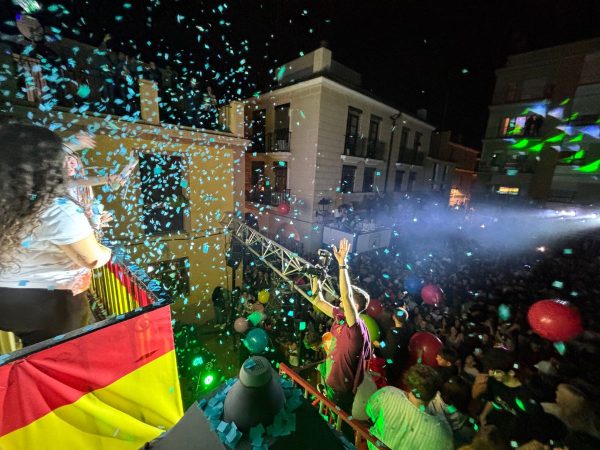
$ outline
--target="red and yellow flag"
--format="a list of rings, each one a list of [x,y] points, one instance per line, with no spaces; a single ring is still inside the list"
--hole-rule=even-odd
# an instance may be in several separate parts
[[[69,449],[101,450],[139,449],[144,443],[153,439],[175,424],[183,416],[169,306],[160,308],[91,332],[75,339],[57,344],[0,367],[0,450],[56,450]]]

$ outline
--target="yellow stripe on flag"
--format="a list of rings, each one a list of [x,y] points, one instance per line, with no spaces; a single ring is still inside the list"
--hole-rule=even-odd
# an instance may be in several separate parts
[[[180,396],[176,365],[175,351],[172,350],[156,359],[119,379],[106,387],[86,394],[74,403],[57,408],[29,425],[14,431],[0,438],[0,450],[138,450],[144,443],[157,437],[165,430],[173,426],[183,416],[183,407]]]

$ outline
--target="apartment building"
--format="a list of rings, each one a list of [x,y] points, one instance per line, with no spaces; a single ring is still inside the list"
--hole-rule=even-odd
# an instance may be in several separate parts
[[[402,112],[361,88],[361,75],[334,60],[329,49],[322,47],[280,67],[276,70],[278,86],[271,91],[246,100],[246,136],[252,143],[246,155],[246,212],[255,217],[261,230],[299,251],[312,253],[322,244],[322,222],[341,204],[352,204],[357,209],[366,208],[378,197],[416,192],[431,188],[424,168],[434,127],[422,118]]]
[[[94,133],[97,145],[95,149],[81,152],[89,175],[108,175],[107,169],[117,171],[125,165],[129,154],[133,152],[140,162],[129,183],[121,190],[113,192],[105,187],[96,187],[94,196],[104,204],[105,210],[113,212],[115,220],[105,236],[111,245],[124,248],[137,266],[144,268],[150,276],[160,281],[178,299],[172,308],[178,320],[189,323],[203,322],[213,317],[211,295],[215,286],[232,287],[232,274],[226,263],[226,253],[229,243],[220,223],[228,212],[235,211],[243,202],[244,155],[248,143],[243,137],[243,104],[235,102],[222,109],[221,119],[231,132],[227,132],[181,126],[161,120],[159,106],[161,93],[156,82],[145,79],[139,79],[139,95],[131,109],[138,113],[107,114],[99,100],[98,83],[93,83],[87,75],[91,68],[77,65],[63,78],[69,80],[67,92],[61,92],[59,84],[52,109],[46,109],[43,103],[48,101],[47,81],[43,72],[34,69],[38,63],[34,57],[22,55],[13,44],[11,53],[3,52],[2,59],[4,76],[1,86],[5,101],[0,109],[0,119],[28,121],[50,127],[63,136],[71,136],[81,131]],[[72,51],[59,46],[73,46],[69,40],[52,44],[56,53]],[[77,98],[78,86],[84,85],[87,95]],[[80,44],[80,52],[93,51],[92,47]]]
[[[510,56],[505,67],[497,70],[497,79],[484,140],[479,177],[481,183],[478,187],[483,197],[542,201],[587,203],[600,200],[600,188],[597,177],[600,154],[598,123],[600,115],[600,39],[590,39],[573,43]]]

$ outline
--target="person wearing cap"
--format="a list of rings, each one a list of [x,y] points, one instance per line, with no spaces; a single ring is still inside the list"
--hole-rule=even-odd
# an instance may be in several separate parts
[[[313,277],[311,281],[311,289],[313,293],[313,305],[326,315],[334,319],[330,332],[335,340],[333,348],[327,357],[333,362],[326,380],[328,395],[343,411],[351,412],[355,393],[363,380],[368,361],[371,356],[371,347],[367,327],[359,315],[366,310],[369,300],[369,295],[363,290],[355,286],[351,285],[348,270],[347,259],[351,244],[345,239],[341,239],[339,249],[334,246],[334,254],[339,266],[339,279],[341,303],[339,308],[334,306],[323,298],[320,281]]]

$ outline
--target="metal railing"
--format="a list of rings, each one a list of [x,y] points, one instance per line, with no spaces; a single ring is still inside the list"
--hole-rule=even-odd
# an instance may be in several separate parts
[[[342,410],[330,400],[322,394],[312,385],[284,363],[280,363],[279,368],[280,374],[287,376],[292,382],[303,390],[305,399],[311,398],[313,407],[318,408],[319,412],[336,430],[341,431],[343,421],[351,428],[354,434],[354,444],[358,450],[366,450],[369,443],[376,448],[382,450],[389,450],[389,448],[376,437],[372,435],[369,429],[369,423],[365,421],[359,421],[352,418],[352,415]]]
[[[290,144],[291,138],[291,131],[287,128],[283,128],[281,129],[277,129],[267,134],[267,152],[290,152],[291,150]]]
[[[118,251],[114,253],[117,257],[104,266],[93,270],[91,284],[88,293],[96,307],[93,312],[96,318],[102,318],[129,313],[139,308],[170,300],[170,296],[156,280],[152,280],[141,267],[127,263],[127,257]]]
[[[278,206],[282,203],[291,202],[291,191],[288,189],[280,191],[276,191],[271,189],[262,189],[258,186],[254,186],[246,191],[246,201],[271,206]]]
[[[384,158],[385,144],[386,143],[378,140],[368,140],[367,143],[366,158],[372,159],[383,160]]]
[[[398,163],[414,165],[423,165],[425,157],[425,153],[416,149],[406,148],[401,148],[399,154]]]
[[[16,53],[12,55],[12,67],[8,68],[7,73],[13,74],[16,82],[16,97],[21,100],[48,108],[59,106],[74,109],[70,112],[80,112],[90,111],[106,114],[110,113],[121,116],[127,115],[137,118],[141,110],[141,100],[139,92],[139,83],[143,77],[141,73],[136,73],[134,78],[126,80],[112,72],[103,72],[100,67],[87,64],[67,68],[56,65],[42,65],[39,59]],[[189,123],[190,106],[185,104],[179,89],[160,89],[156,93],[161,111],[161,121],[175,125],[186,125],[230,132],[228,105],[215,110],[215,120],[202,119],[202,123]],[[195,111],[192,115],[194,120],[198,119],[198,115]],[[277,151],[289,151],[289,138],[287,138],[288,150]],[[277,141],[274,145],[283,145]]]
[[[385,142],[377,140],[369,140],[366,138],[353,135],[345,135],[344,151],[344,155],[349,156],[364,158],[383,160],[385,153]]]
[[[344,151],[344,155],[349,156],[360,157],[364,157],[365,153],[365,139],[355,135],[345,135]]]

